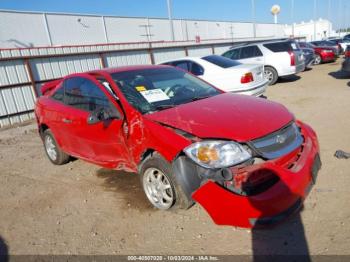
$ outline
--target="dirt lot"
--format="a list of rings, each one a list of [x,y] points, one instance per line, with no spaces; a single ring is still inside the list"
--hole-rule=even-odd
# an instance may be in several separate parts
[[[337,160],[333,155],[338,148],[350,152],[350,80],[335,72],[340,68],[340,60],[336,63],[328,64],[315,67],[310,71],[302,73],[298,76],[283,80],[268,90],[268,98],[284,104],[300,119],[310,124],[318,133],[323,164],[318,181],[305,203],[304,211],[278,226],[270,229],[253,231],[231,227],[216,226],[205,211],[198,204],[187,211],[167,212],[154,210],[148,203],[141,188],[137,175],[103,169],[79,160],[70,163],[64,166],[53,166],[46,157],[40,140],[33,124],[27,126],[0,131],[0,235],[7,245],[10,254],[262,254],[350,254],[350,160]]]

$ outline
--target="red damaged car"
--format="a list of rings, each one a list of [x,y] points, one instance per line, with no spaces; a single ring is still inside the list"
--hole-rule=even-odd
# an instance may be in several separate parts
[[[309,48],[314,50],[315,52],[315,57],[314,64],[318,65],[319,64],[327,62],[334,62],[337,58],[336,51],[334,47],[326,46],[317,46],[311,43],[303,42],[299,42],[299,46],[303,48]]]
[[[196,202],[202,205],[217,224],[250,227],[262,226],[278,222],[299,209],[315,181],[320,166],[319,147],[315,132],[307,125],[298,120],[282,105],[263,99],[224,92],[182,70],[166,66],[136,66],[101,70],[85,73],[70,75],[62,79],[45,84],[42,88],[42,95],[37,101],[35,111],[40,133],[47,155],[51,162],[58,165],[67,163],[71,156],[85,160],[107,168],[130,171],[138,173],[147,198],[157,209],[188,208]]]

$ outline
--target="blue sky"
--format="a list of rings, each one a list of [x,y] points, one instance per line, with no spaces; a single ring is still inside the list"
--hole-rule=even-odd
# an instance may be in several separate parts
[[[167,17],[167,11],[166,0],[53,0],[0,0],[0,9],[60,12],[81,13],[109,15],[124,16],[136,16]],[[183,18],[240,21],[251,21],[252,14],[251,9],[251,0],[173,0],[173,14],[174,18]],[[291,23],[291,4],[292,0],[255,0],[256,6],[256,20],[259,22],[272,22],[273,20],[269,10],[273,4],[279,4],[281,7],[281,13],[279,16],[279,23]],[[350,23],[350,16],[344,15],[350,13],[350,0],[330,0],[331,6],[331,20],[336,28],[341,23],[344,25]],[[313,0],[294,0],[295,4],[294,19],[295,22],[307,21],[313,18]],[[317,0],[317,17],[328,18],[328,0]]]

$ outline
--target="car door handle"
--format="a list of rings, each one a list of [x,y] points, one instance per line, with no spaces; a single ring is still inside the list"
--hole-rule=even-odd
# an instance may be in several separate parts
[[[254,60],[258,61],[262,61],[262,59],[261,58],[257,58]]]
[[[64,118],[63,117],[62,122],[67,123],[72,123],[72,121],[73,120]]]

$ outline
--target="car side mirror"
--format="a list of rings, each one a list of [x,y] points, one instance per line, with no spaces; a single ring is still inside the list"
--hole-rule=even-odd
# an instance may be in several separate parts
[[[117,119],[122,119],[122,117],[119,111],[113,107],[111,108],[101,108],[100,110],[93,112],[89,115],[87,119],[87,123],[92,125],[102,121]]]
[[[112,107],[112,108],[107,111],[109,112],[105,112],[105,116],[109,117],[107,118],[110,119],[122,119],[122,115],[120,114],[119,110],[115,109],[117,108]]]
[[[87,121],[87,123],[91,125],[94,124],[95,124],[101,121],[98,116],[97,114],[93,113],[92,113],[88,116]]]

